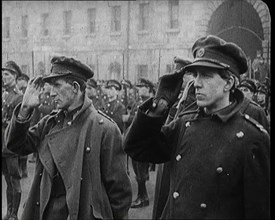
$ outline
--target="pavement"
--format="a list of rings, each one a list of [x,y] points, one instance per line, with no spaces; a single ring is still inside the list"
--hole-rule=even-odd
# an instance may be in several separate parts
[[[155,182],[156,178],[157,166],[156,167],[156,171],[150,171],[150,176],[149,181],[146,182],[147,189],[149,196],[149,202],[150,200],[149,206],[141,208],[136,209],[132,209],[132,207],[129,211],[129,219],[133,220],[136,219],[151,219],[152,215],[152,212],[154,196]],[[20,220],[22,213],[23,209],[23,205],[26,201],[30,190],[34,174],[35,168],[35,163],[29,163],[28,161],[27,165],[28,173],[28,177],[21,180],[22,194],[21,201],[18,213],[19,220]],[[137,199],[136,198],[137,192],[137,184],[135,179],[135,175],[132,168],[131,160],[129,160],[129,167],[130,177],[132,185],[133,195],[133,200]],[[6,192],[5,194],[6,188],[6,184],[3,174],[2,176],[2,218],[6,213],[7,206],[6,199]],[[30,155],[29,158],[31,157]]]

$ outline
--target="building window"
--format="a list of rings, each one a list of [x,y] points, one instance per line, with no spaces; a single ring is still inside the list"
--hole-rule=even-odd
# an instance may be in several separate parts
[[[148,65],[137,65],[137,69],[138,71],[137,75],[138,79],[141,78],[147,78],[148,76]]]
[[[64,35],[68,35],[71,34],[71,28],[72,22],[71,24],[72,18],[72,12],[70,11],[64,11]]]
[[[169,3],[169,8],[170,28],[173,29],[177,29],[179,25],[178,19],[179,15],[179,0],[170,0]]]
[[[139,5],[139,30],[148,30],[149,24],[149,3],[143,3]]]
[[[121,7],[119,6],[113,6],[112,9],[112,15],[111,30],[113,32],[117,32],[121,30]]]
[[[28,35],[28,17],[29,16],[26,15],[22,16],[22,24],[21,28],[22,32],[22,37],[26,38]]]
[[[4,38],[10,38],[10,17],[5,17],[4,19],[4,23],[3,30]]]
[[[49,15],[48,13],[44,13],[41,15],[42,23],[42,35],[44,36],[48,36],[49,34],[49,28],[48,30],[49,24]]]
[[[96,10],[95,8],[92,8],[88,9],[88,32],[91,33],[95,33],[96,19]]]

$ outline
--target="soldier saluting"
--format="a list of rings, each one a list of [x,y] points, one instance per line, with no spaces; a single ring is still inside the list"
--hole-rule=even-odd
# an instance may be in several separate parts
[[[252,219],[270,219],[270,201],[270,138],[268,132],[256,121],[247,115],[240,112],[244,98],[243,93],[235,87],[235,78],[247,71],[247,59],[242,49],[233,43],[225,41],[215,36],[210,35],[199,39],[192,46],[194,61],[185,67],[185,70],[193,72],[196,101],[199,109],[183,113],[169,124],[164,125],[170,108],[176,100],[181,88],[183,71],[161,77],[155,97],[147,101],[140,106],[136,115],[124,138],[124,149],[135,161],[161,163],[171,161],[170,176],[170,186],[168,199],[160,219]]]
[[[22,73],[18,65],[13,61],[7,61],[2,69],[2,79],[4,90],[2,94],[2,173],[4,174],[7,185],[6,193],[7,203],[7,211],[6,215],[3,219],[7,220],[10,219],[16,220],[21,199],[21,186],[20,181],[21,175],[19,159],[18,155],[10,151],[6,147],[6,143],[4,135],[6,128],[10,122],[12,115],[12,113],[17,104],[22,101],[22,94],[16,86],[17,78],[22,75]]]
[[[121,134],[117,125],[94,108],[92,102],[85,93],[86,79],[93,77],[94,73],[88,66],[73,58],[62,56],[54,56],[51,60],[51,74],[43,78],[39,77],[30,80],[21,104],[16,107],[7,131],[7,148],[21,155],[25,155],[35,152],[39,153],[32,185],[22,216],[22,220],[38,219],[53,220],[68,219],[73,220],[92,219],[122,219],[127,218],[132,198],[131,185],[126,169],[126,156],[122,148],[122,141]],[[33,109],[40,104],[39,95],[45,81],[51,85],[51,93],[56,103],[57,110],[45,116],[35,125],[30,127]]]

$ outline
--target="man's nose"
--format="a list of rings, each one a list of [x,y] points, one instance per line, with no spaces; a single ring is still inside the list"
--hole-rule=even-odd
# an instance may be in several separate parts
[[[56,96],[56,93],[54,88],[51,88],[50,92],[50,96]]]

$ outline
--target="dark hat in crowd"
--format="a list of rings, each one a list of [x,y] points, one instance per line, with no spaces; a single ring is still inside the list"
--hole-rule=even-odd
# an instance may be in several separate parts
[[[121,83],[121,85],[125,85],[127,88],[132,88],[133,87],[131,82],[128,80],[122,80]]]
[[[29,77],[27,74],[23,73],[16,79],[19,80],[24,80],[28,82],[30,78]]]
[[[226,42],[226,41],[216,36],[208,35],[197,40],[192,47],[192,52],[194,57],[194,61],[190,65],[186,66],[186,69],[191,69],[195,67],[209,67],[228,70],[238,77],[246,72],[248,68],[246,55],[240,47],[234,43],[230,42]]]
[[[92,78],[91,78],[87,80],[87,85],[94,88],[98,88],[96,87],[98,86],[96,80]]]
[[[7,61],[4,65],[4,67],[2,67],[2,70],[7,70],[11,72],[12,74],[16,74],[17,76],[18,77],[22,75],[22,72],[20,68],[15,62],[10,60],[11,61]]]
[[[108,88],[113,87],[117,90],[121,90],[122,88],[121,84],[119,83],[120,82],[114,79],[110,79],[112,80],[108,80],[106,83],[106,86],[104,87]]]
[[[189,64],[191,64],[191,61],[182,59],[182,58],[175,56],[174,58],[174,62],[176,65],[176,70],[179,70]]]
[[[68,76],[72,76],[83,80],[86,81],[90,78],[92,78],[94,74],[93,70],[87,65],[84,64],[74,58],[70,57],[60,56],[54,56],[51,60],[51,64],[52,66],[50,75],[46,76],[43,78],[46,82],[51,80],[52,78]]]
[[[241,87],[245,87],[249,89],[252,93],[256,93],[257,92],[257,88],[256,85],[253,80],[249,79],[246,79],[242,80],[238,86],[239,88]]]
[[[154,87],[154,84],[150,81],[146,79],[142,78],[140,78],[137,83],[136,86],[137,87],[147,87],[151,89],[155,88]]]
[[[263,84],[261,83],[258,85],[257,92],[267,94],[267,87]]]

